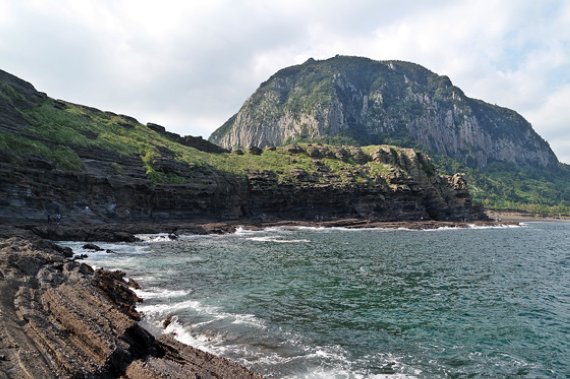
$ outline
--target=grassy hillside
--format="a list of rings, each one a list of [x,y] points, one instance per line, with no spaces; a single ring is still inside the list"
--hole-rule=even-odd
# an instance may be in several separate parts
[[[458,162],[446,157],[436,157],[435,162],[440,170],[454,172],[465,172],[467,179],[470,184],[470,191],[474,199],[482,203],[486,209],[501,211],[513,211],[527,213],[534,215],[555,217],[560,216],[570,216],[570,166],[561,163],[556,168],[542,169],[527,167],[518,167],[514,165],[502,163],[492,163],[486,169],[482,170],[467,167]]]
[[[1,160],[24,167],[31,160],[44,160],[59,170],[85,171],[85,159],[107,156],[116,157],[112,167],[116,174],[122,174],[121,159],[139,159],[149,179],[155,183],[168,183],[181,184],[190,180],[174,172],[162,170],[158,162],[166,160],[200,171],[214,170],[232,175],[245,176],[250,172],[273,171],[281,182],[294,182],[300,171],[311,174],[324,167],[340,181],[365,183],[393,170],[402,168],[371,161],[360,164],[353,159],[352,154],[362,149],[345,149],[341,147],[321,145],[319,149],[328,150],[328,154],[317,161],[306,152],[311,147],[308,143],[256,151],[236,151],[229,153],[209,153],[178,143],[167,135],[157,132],[129,117],[78,105],[49,99],[39,104],[19,111],[29,125],[16,131],[0,127],[0,142]]]

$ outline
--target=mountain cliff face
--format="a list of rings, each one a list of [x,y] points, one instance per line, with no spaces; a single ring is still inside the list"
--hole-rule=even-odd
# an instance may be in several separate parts
[[[558,161],[548,144],[537,134],[523,117],[514,111],[469,98],[445,76],[440,76],[416,64],[398,61],[376,61],[365,58],[338,56],[324,61],[309,60],[303,64],[282,69],[261,85],[236,114],[210,136],[210,141],[225,148],[278,146],[292,140],[326,140],[342,138],[354,141],[361,146],[386,143],[408,146],[417,146],[432,154],[452,157],[472,167],[482,168],[493,162],[505,162],[523,166],[547,167],[556,165]]]
[[[412,150],[385,146],[358,148],[302,144],[272,149],[229,152],[199,138],[178,136],[155,124],[143,125],[133,118],[53,99],[36,91],[30,84],[0,70],[0,222],[47,221],[47,215],[60,213],[64,222],[144,221],[257,219],[324,220],[352,217],[380,220],[416,220],[420,219],[453,220],[484,218],[482,208],[473,204],[464,180],[460,175],[440,177],[427,157]]]

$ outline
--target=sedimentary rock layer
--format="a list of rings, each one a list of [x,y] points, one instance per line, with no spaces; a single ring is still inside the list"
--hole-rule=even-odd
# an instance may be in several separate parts
[[[44,221],[51,205],[55,204],[66,222],[92,223],[111,220],[117,222],[187,220],[195,219],[210,220],[254,219],[327,220],[352,217],[380,220],[418,220],[422,219],[445,220],[479,219],[483,217],[482,208],[473,204],[466,183],[461,175],[441,176],[436,173],[429,159],[411,149],[396,149],[382,146],[367,159],[394,167],[390,172],[376,176],[366,172],[369,168],[357,165],[340,172],[332,172],[319,156],[327,147],[314,147],[298,154],[314,154],[315,173],[297,169],[287,182],[280,181],[274,171],[253,171],[245,178],[214,171],[206,173],[190,168],[179,172],[189,177],[186,184],[153,184],[149,180],[125,174],[100,176],[92,172],[68,172],[0,164],[0,213],[5,223],[20,220]],[[125,168],[134,171],[137,167],[134,162],[132,169],[124,161]],[[347,155],[346,159],[358,159],[358,154]]]
[[[136,322],[141,316],[135,309],[136,302],[140,300],[129,288],[124,280],[124,273],[101,270],[95,271],[87,265],[68,259],[69,251],[44,240],[30,240],[17,237],[0,240],[0,378],[218,378],[261,378],[246,369],[229,361],[181,344],[166,335],[156,339]]]

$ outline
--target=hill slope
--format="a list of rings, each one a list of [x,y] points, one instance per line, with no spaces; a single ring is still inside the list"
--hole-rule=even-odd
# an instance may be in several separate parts
[[[455,159],[471,167],[483,168],[494,162],[512,163],[518,166],[553,167],[558,161],[548,144],[536,133],[525,119],[514,111],[469,98],[445,76],[440,76],[416,64],[398,61],[376,61],[365,58],[338,56],[322,61],[309,60],[303,64],[282,69],[260,85],[259,89],[247,100],[238,113],[212,134],[210,141],[226,148],[258,146],[278,146],[293,140],[349,141],[362,146],[383,143],[419,147],[433,155],[444,155]]]
[[[384,146],[345,149],[337,146],[297,145],[275,149],[228,152],[199,138],[174,134],[155,124],[143,125],[130,117],[50,98],[45,94],[35,91],[34,86],[0,70],[0,222],[15,222],[27,220],[46,220],[47,214],[61,213],[65,222],[140,221],[144,220],[159,222],[176,219],[226,220],[243,218],[264,220],[275,219],[332,220],[339,218],[356,217],[379,220],[452,219],[476,219],[484,217],[481,208],[473,204],[464,180],[460,175],[442,176],[437,174],[429,158],[413,150]]]

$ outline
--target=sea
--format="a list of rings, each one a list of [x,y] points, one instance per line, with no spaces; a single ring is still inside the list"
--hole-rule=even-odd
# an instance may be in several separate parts
[[[166,234],[139,236],[144,242],[130,243],[98,243],[111,252],[83,251],[81,242],[62,242],[79,254],[88,254],[85,262],[95,267],[123,270],[143,287],[136,293],[145,300],[136,308],[145,314],[141,324],[155,334],[169,333],[182,342],[238,362],[271,378],[570,378],[570,222],[528,222],[519,226],[450,228],[428,230],[283,227],[252,231],[241,228],[231,235],[182,235],[171,241]],[[164,328],[164,322],[169,316],[172,322]]]

